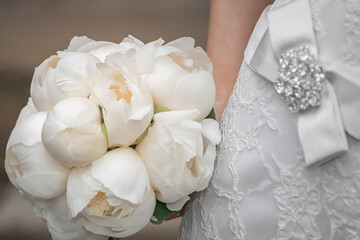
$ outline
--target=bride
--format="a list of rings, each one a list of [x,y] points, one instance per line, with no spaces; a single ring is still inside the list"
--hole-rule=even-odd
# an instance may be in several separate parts
[[[271,2],[267,0],[213,0],[211,8],[208,49],[214,65],[214,76],[217,83],[218,117],[224,111],[221,117],[222,142],[218,148],[218,156],[213,177],[208,188],[195,196],[187,207],[180,228],[178,239],[217,239],[221,240],[236,239],[261,240],[278,239],[296,239],[351,240],[360,239],[360,54],[360,0],[276,0],[270,7],[264,7]],[[263,9],[244,52],[245,46],[255,22]],[[244,54],[244,59],[236,81],[236,75]]]

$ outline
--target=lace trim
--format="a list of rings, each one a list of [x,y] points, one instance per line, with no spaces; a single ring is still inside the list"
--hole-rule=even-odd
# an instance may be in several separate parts
[[[343,61],[354,66],[360,64],[360,5],[358,0],[343,0],[346,5],[344,19],[345,36],[347,43],[343,48]]]

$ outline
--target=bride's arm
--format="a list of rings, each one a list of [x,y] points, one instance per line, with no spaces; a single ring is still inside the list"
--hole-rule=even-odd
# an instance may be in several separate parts
[[[217,88],[216,101],[220,104],[215,110],[217,118],[219,119],[225,107],[232,90],[237,77],[238,72],[243,59],[243,54],[249,38],[258,18],[265,7],[273,2],[273,0],[211,0],[210,11],[209,29],[208,34],[207,51],[213,63],[214,69],[214,75],[215,83]]]

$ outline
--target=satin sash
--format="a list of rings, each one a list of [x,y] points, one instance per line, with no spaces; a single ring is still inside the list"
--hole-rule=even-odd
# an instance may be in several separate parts
[[[344,153],[348,150],[348,146],[345,132],[360,140],[360,69],[354,69],[356,67],[344,66],[330,59],[323,59],[318,51],[316,38],[314,32],[310,5],[308,0],[294,0],[289,3],[276,9],[269,10],[269,7],[265,9],[254,29],[245,53],[245,60],[252,69],[270,82],[274,82],[278,76],[279,64],[279,57],[284,53],[292,49],[297,49],[302,46],[308,45],[314,58],[323,68],[327,77],[323,85],[321,105],[318,107],[314,107],[298,113],[298,131],[299,137],[303,150],[307,166],[315,166],[328,161]]]

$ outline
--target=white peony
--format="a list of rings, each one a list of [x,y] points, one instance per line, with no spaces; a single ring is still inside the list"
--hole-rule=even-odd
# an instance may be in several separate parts
[[[168,207],[172,210],[180,210],[184,203],[189,199],[188,195],[195,191],[203,190],[208,184],[213,172],[214,162],[216,154],[215,147],[220,141],[220,135],[218,123],[214,120],[210,119],[205,119],[200,122],[193,121],[198,117],[199,112],[196,110],[190,110],[186,111],[173,111],[158,113],[154,115],[154,125],[149,128],[148,135],[137,145],[136,150],[144,161],[148,171],[157,199],[163,202],[168,203]]]
[[[133,234],[141,230],[149,221],[154,211],[156,201],[145,166],[136,152],[131,148],[118,148],[108,152],[89,166],[82,168],[76,168],[72,170],[68,181],[66,199],[72,219],[76,217],[86,219],[84,224],[87,229],[92,232],[103,235],[122,238]]]
[[[41,134],[44,122],[48,114],[44,112],[35,112],[31,104],[31,99],[28,105],[22,110],[17,123],[10,136],[6,151],[5,168],[9,178],[13,185],[30,195],[37,198],[50,199],[57,197],[65,192],[68,177],[70,170],[59,163],[48,154],[41,141]]]
[[[68,215],[68,207],[67,209],[65,194],[64,194],[59,197],[55,199],[46,201],[37,200],[29,199],[31,202],[36,216],[47,224],[49,231],[53,240],[107,240],[108,236],[98,235],[86,230],[83,224],[86,222],[82,219],[70,219]]]
[[[161,39],[145,44],[141,41],[130,35],[124,38],[119,44],[110,42],[100,41],[95,41],[84,36],[82,37],[74,37],[71,41],[69,47],[64,51],[70,52],[72,51],[77,52],[81,52],[88,53],[98,58],[102,62],[106,62],[107,58],[112,55],[115,54],[119,55],[116,60],[116,63],[121,65],[125,67],[134,73],[139,75],[152,72],[153,67],[155,54],[161,54],[158,48],[165,42]]]
[[[38,66],[35,70],[31,85],[31,94],[34,104],[38,110],[49,112],[54,105],[60,101],[69,97],[83,97],[87,98],[90,94],[90,89],[93,84],[90,80],[89,74],[87,72],[87,66],[101,61],[89,53],[77,52],[59,52],[58,55],[51,56]]]
[[[156,49],[153,71],[149,74],[143,76],[151,90],[155,105],[159,106],[163,106],[171,110],[187,110],[198,109],[200,112],[196,120],[202,120],[209,114],[214,105],[215,99],[215,85],[212,74],[212,65],[209,58],[204,50],[199,47],[194,48],[194,39],[190,38],[181,38]]]
[[[146,129],[150,123],[153,115],[153,103],[150,91],[145,83],[140,78],[121,66],[117,65],[116,61],[112,61],[112,56],[109,59],[111,66],[107,64],[98,64],[97,67],[99,72],[98,75],[94,74],[99,80],[98,84],[92,90],[91,100],[92,100],[102,107],[102,112],[108,136],[109,146],[128,146],[134,143]],[[113,57],[117,57],[116,53]]]
[[[28,100],[27,105],[22,109],[16,122],[16,126],[17,125],[24,120],[25,120],[33,114],[37,112],[39,112],[38,111],[34,105],[31,97],[29,97]]]
[[[130,35],[124,38],[123,41],[118,44],[116,43],[104,41],[95,41],[85,36],[78,37],[74,37],[71,41],[68,47],[64,52],[81,52],[88,53],[98,58],[101,62],[105,62],[106,57],[114,53],[119,53],[124,54],[131,49],[136,50],[145,45],[144,43]]]
[[[69,97],[88,97],[91,89],[96,82],[88,71],[93,66],[101,62],[105,62],[106,57],[114,53],[125,54],[130,51],[136,52],[139,48],[145,46],[142,42],[131,36],[125,38],[122,42],[118,44],[110,42],[100,41],[95,41],[84,36],[82,37],[74,37],[71,41],[67,49],[63,51],[59,51],[57,55],[54,55],[43,61],[35,70],[31,86],[31,94],[34,104],[38,110],[48,112],[58,102]],[[134,69],[138,69],[140,65],[144,68],[144,59],[143,54],[138,57],[139,63],[133,67],[129,64],[129,60],[126,61],[128,67],[132,67]],[[145,52],[143,50],[139,52]]]
[[[42,134],[43,143],[50,154],[61,163],[69,167],[78,166],[85,166],[102,155],[107,151],[107,146],[106,139],[102,130],[101,123],[101,114],[98,106],[86,98],[72,97],[59,102],[55,105],[45,121]]]

